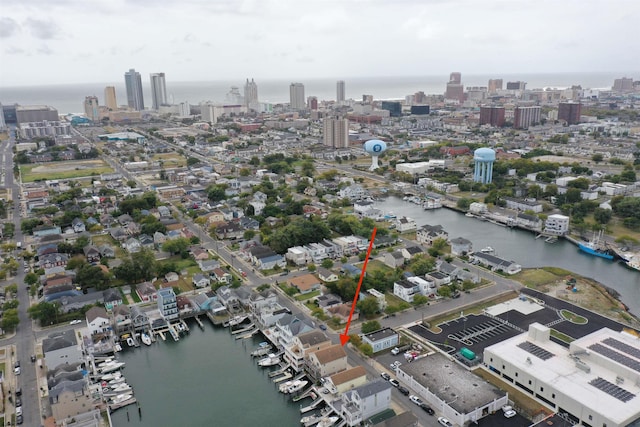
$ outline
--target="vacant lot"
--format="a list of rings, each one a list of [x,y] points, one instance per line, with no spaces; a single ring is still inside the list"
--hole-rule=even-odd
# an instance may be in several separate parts
[[[81,160],[75,161],[52,162],[44,164],[28,165],[21,165],[21,174],[23,182],[32,182],[42,180],[50,180],[76,178],[83,177],[96,176],[105,173],[110,173],[114,170],[101,160]]]
[[[162,162],[162,166],[165,168],[171,168],[182,167],[186,165],[186,161],[185,157],[175,153],[160,153],[154,155],[152,159],[153,161],[157,161]]]

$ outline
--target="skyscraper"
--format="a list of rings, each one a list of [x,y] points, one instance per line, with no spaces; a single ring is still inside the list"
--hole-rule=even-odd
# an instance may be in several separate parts
[[[136,72],[135,69],[131,69],[124,74],[128,106],[133,109],[139,111],[144,110],[144,104],[141,77],[140,73]]]
[[[99,122],[99,107],[98,98],[95,96],[86,96],[84,103],[84,109],[86,117],[90,120],[94,122]]]
[[[166,83],[165,78],[165,73],[150,73],[150,79],[152,99],[152,110],[158,110],[161,105],[166,105],[167,103]]]
[[[524,91],[526,88],[526,82],[520,81],[516,81],[514,82],[507,82],[506,89],[509,90],[520,90]]]
[[[116,97],[115,87],[113,86],[107,86],[104,91],[105,97],[105,104],[108,109],[112,111],[116,111],[118,108]]]
[[[446,86],[445,99],[452,100],[457,100],[461,105],[464,101],[464,88],[461,82],[461,73],[457,72],[452,72],[450,75],[450,79]]]
[[[488,82],[488,92],[490,93],[494,93],[498,90],[502,90],[503,86],[503,80],[501,79],[490,79]]]
[[[339,80],[338,82],[337,80],[337,97],[336,99],[338,103],[343,103],[345,100],[345,83],[343,80]]]
[[[307,98],[307,108],[310,110],[318,110],[318,100],[316,96],[311,96]]]
[[[291,83],[290,88],[290,108],[293,110],[305,110],[305,100],[304,85],[301,83]]]
[[[560,102],[558,107],[558,120],[562,121],[566,121],[568,125],[576,124],[580,122],[581,110],[581,104],[576,102]]]
[[[244,88],[244,101],[245,105],[250,109],[257,110],[259,106],[258,95],[258,90],[257,85],[252,77],[250,83],[248,78]]]
[[[324,118],[323,127],[324,132],[323,137],[325,146],[336,148],[345,148],[349,147],[349,121],[345,118]]]
[[[514,109],[514,118],[513,127],[517,129],[528,129],[531,125],[540,123],[541,111],[541,106],[519,106]]]
[[[502,127],[505,122],[505,108],[498,106],[480,106],[480,112],[479,125],[485,125],[487,124],[496,127]]]

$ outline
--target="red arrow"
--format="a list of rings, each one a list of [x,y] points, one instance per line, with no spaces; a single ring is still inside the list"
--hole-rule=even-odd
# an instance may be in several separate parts
[[[340,335],[340,340],[343,347],[348,341],[349,339],[348,331],[352,318],[358,299],[365,272],[371,252],[377,230],[374,226],[371,236],[365,260],[363,265],[362,270],[356,290],[354,298],[350,312],[346,325],[344,333]]]

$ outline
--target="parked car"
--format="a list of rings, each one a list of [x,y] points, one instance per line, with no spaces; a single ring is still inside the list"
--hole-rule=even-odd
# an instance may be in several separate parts
[[[443,417],[439,417],[438,420],[438,422],[442,425],[446,427],[453,427],[453,425],[447,418]]]
[[[23,417],[22,415],[18,415],[17,417],[16,415],[16,424],[18,425],[22,425],[23,423]]]
[[[398,391],[402,394],[406,396],[408,396],[410,392],[409,391],[409,390],[402,386],[399,386],[398,389]]]
[[[327,326],[324,324],[320,324],[319,327],[321,330],[325,331],[327,330]]]
[[[391,351],[392,354],[395,355],[399,354],[400,353],[400,349],[398,347],[394,347]]]
[[[20,375],[21,371],[21,368],[20,363],[21,362],[17,361],[14,366],[14,374],[16,375]]]
[[[23,411],[21,406],[19,406],[15,408],[15,412],[16,416],[21,416]]]
[[[396,370],[400,367],[402,363],[398,361],[396,361],[390,364],[391,369]]]
[[[435,413],[433,409],[427,405],[423,403],[424,404],[419,405],[422,409],[430,415],[434,415],[434,413]]]
[[[386,380],[389,381],[391,379],[390,375],[384,372],[380,373],[381,377]]]
[[[415,404],[419,406],[425,403],[417,396],[413,395],[411,395],[410,398],[411,401]]]
[[[70,323],[70,325],[74,325],[82,323],[82,320],[76,319],[77,320],[72,320]]]
[[[509,418],[513,417],[517,414],[515,410],[507,410],[509,411],[504,411],[504,416],[505,418]]]
[[[399,388],[400,384],[397,380],[392,378],[393,379],[388,380],[393,386],[397,388],[398,386]]]

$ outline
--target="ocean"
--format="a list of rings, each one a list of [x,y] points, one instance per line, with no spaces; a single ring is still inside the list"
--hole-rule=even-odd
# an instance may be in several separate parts
[[[289,102],[289,84],[297,80],[305,85],[305,97],[316,96],[320,100],[336,100],[336,80],[345,80],[346,98],[361,100],[363,94],[371,95],[376,99],[402,99],[406,96],[421,91],[427,94],[444,94],[449,75],[424,75],[426,76],[334,78],[291,80],[292,79],[268,80],[257,79],[259,101],[276,103]],[[98,83],[86,83],[21,87],[0,87],[0,102],[4,105],[17,103],[23,105],[49,105],[55,107],[60,114],[83,113],[83,102],[86,96],[94,95],[98,97],[100,105],[104,105],[104,87],[115,86],[118,105],[127,104],[123,77],[117,81]],[[485,75],[462,74],[463,86],[486,86],[490,78],[502,78],[505,86],[508,81],[527,81],[527,89],[542,88],[564,88],[579,84],[584,88],[611,89],[614,79],[632,74],[621,72],[591,73],[569,73]],[[187,101],[194,106],[202,101],[224,102],[232,86],[238,87],[242,95],[245,79],[198,82],[173,82],[169,74],[166,84],[169,101],[176,103]],[[151,94],[147,75],[143,75],[143,84],[145,107],[149,108],[151,104]]]

